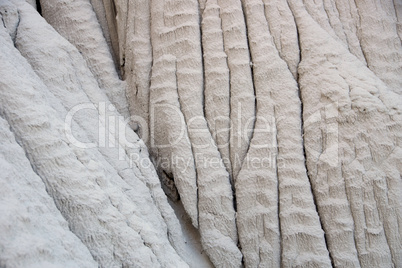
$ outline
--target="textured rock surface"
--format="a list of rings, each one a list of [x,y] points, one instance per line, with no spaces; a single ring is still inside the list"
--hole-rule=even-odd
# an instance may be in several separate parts
[[[402,5],[401,1],[347,0],[151,0],[0,0],[0,187],[0,267],[360,267],[402,267],[402,44]]]
[[[0,199],[0,226],[1,230],[0,237],[2,241],[0,247],[1,254],[0,265],[4,267],[44,267],[48,266],[57,267],[97,267],[97,263],[92,258],[88,250],[83,244],[68,228],[67,223],[55,206],[54,202],[46,192],[45,186],[40,178],[31,167],[22,148],[17,143],[7,122],[1,117],[0,121],[1,141],[0,139],[1,156],[2,183]]]

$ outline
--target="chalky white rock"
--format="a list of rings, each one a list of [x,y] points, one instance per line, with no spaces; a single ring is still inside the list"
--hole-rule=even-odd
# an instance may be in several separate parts
[[[402,267],[402,58],[401,31],[402,5],[400,1],[348,0],[149,0],[0,0],[0,267],[391,267]]]

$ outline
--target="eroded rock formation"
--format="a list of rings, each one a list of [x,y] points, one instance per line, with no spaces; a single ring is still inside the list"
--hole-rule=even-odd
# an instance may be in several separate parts
[[[384,267],[402,267],[402,56],[401,33],[402,4],[397,0],[318,0],[44,0],[36,1],[0,0],[0,166],[0,267]]]

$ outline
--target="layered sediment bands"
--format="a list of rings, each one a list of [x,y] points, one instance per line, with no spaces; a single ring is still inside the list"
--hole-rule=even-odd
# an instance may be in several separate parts
[[[168,241],[167,232],[173,239],[172,244],[180,251],[182,246],[178,240],[182,234],[178,227],[167,229],[164,223],[158,208],[165,214],[169,214],[168,205],[165,198],[161,192],[157,178],[153,176],[154,180],[145,178],[142,171],[136,165],[134,158],[143,158],[134,150],[126,149],[125,139],[119,137],[110,119],[115,120],[121,128],[121,117],[104,94],[99,91],[96,81],[85,67],[85,63],[78,51],[44,23],[37,22],[38,29],[31,30],[27,28],[26,20],[20,20],[19,31],[24,34],[16,42],[18,49],[29,61],[52,94],[64,104],[53,101],[54,108],[60,112],[64,118],[68,117],[67,112],[79,108],[82,103],[98,103],[99,115],[106,111],[109,118],[109,124],[93,116],[94,112],[85,107],[84,114],[81,108],[73,115],[78,125],[84,130],[80,138],[84,137],[86,133],[91,141],[97,140],[98,135],[107,135],[107,145],[99,144],[99,152],[94,152],[95,155],[101,153],[100,159],[104,157],[107,162],[103,168],[113,175],[115,185],[119,184],[125,189],[135,187],[138,195],[133,191],[126,191],[126,195],[136,204],[134,212],[129,206],[124,208],[126,214],[134,213],[137,219],[143,219],[136,223],[134,229],[141,234],[146,243],[162,249],[167,252],[174,253]],[[45,40],[53,40],[40,50],[32,50],[28,44],[45,42]],[[48,64],[51,60],[64,63],[59,68]],[[42,51],[46,51],[52,55],[58,55],[51,58],[46,56],[38,57]],[[156,184],[154,189],[159,189],[160,195],[153,189],[149,190],[145,185]],[[138,137],[131,137],[130,142],[138,142]],[[20,8],[20,14],[25,15],[28,11]],[[62,94],[66,87],[69,91],[68,95]],[[167,259],[164,252],[159,259]],[[151,195],[158,204],[154,206]],[[118,151],[109,149],[118,146]],[[141,150],[141,145],[133,145]],[[108,131],[105,133],[100,133],[103,129]],[[155,255],[160,254],[154,248]],[[61,109],[61,105],[65,106],[65,110]],[[98,127],[98,123],[105,123]],[[156,242],[163,237],[160,243]],[[97,110],[94,106],[91,110]],[[138,177],[142,177],[142,181]]]
[[[347,0],[82,0],[0,0],[0,210],[0,266],[129,267],[401,267],[402,259],[402,114],[401,1]]]
[[[299,68],[300,82],[304,111],[304,132],[307,163],[320,217],[322,221],[331,255],[336,266],[371,267],[375,262],[375,266],[399,266],[401,249],[400,240],[400,230],[397,226],[401,218],[396,211],[400,210],[400,201],[401,181],[391,174],[398,173],[398,167],[391,164],[400,152],[400,134],[396,130],[401,128],[401,99],[381,81],[361,62],[320,28],[316,22],[307,14],[302,5],[292,5],[298,27],[302,52],[302,60]],[[321,47],[320,51],[311,52],[313,47]],[[351,70],[360,69],[358,73]]]
[[[42,159],[36,150],[30,152],[35,168],[41,176],[46,176],[46,185],[73,230],[90,250],[95,259],[103,266],[110,266],[118,263],[132,265],[140,263],[144,265],[186,266],[173,248],[184,250],[177,239],[182,239],[182,234],[177,235],[175,229],[181,229],[177,220],[173,223],[174,229],[167,230],[163,219],[155,204],[164,211],[162,214],[168,223],[169,211],[173,214],[163,194],[158,196],[144,185],[157,184],[152,187],[161,192],[160,186],[154,172],[154,183],[151,174],[135,167],[130,173],[130,165],[138,165],[126,162],[126,154],[135,152],[125,148],[127,144],[121,144],[124,150],[114,150],[118,155],[100,145],[98,149],[78,149],[75,143],[63,135],[58,138],[56,133],[53,142],[46,141],[46,130],[50,127],[45,122],[43,127],[38,127],[37,140],[27,141],[22,137],[22,142],[35,142],[37,148],[45,150],[51,148],[55,149],[56,156]],[[87,134],[92,142],[98,134],[98,118],[89,110],[97,108],[89,106],[91,103],[87,96],[101,108],[102,93],[99,89],[96,81],[89,70],[85,68],[85,61],[74,47],[61,37],[41,18],[25,5],[19,5],[20,22],[18,27],[21,37],[17,38],[16,43],[21,53],[25,55],[48,87],[44,86],[28,67],[25,62],[25,72],[29,72],[37,79],[33,81],[35,90],[28,94],[26,98],[33,97],[34,104],[44,108],[30,108],[42,112],[46,112],[54,117],[67,118],[67,110],[72,110],[84,102],[87,106],[74,114],[77,125],[72,126],[79,139],[86,139]],[[65,144],[71,149],[70,154],[77,163],[76,167],[82,165],[81,172],[74,184],[77,190],[72,197],[69,193],[70,189],[65,176],[73,176],[74,169],[69,170],[69,163],[76,163],[61,149],[56,152],[56,148],[62,148]],[[85,186],[82,193],[78,190],[85,185],[100,192],[89,202],[85,201]],[[57,133],[63,133],[62,120],[42,116],[43,121],[57,122]],[[33,50],[28,44],[37,43],[47,43],[41,50]],[[109,128],[109,142],[123,142],[112,136],[115,128]],[[78,231],[83,223],[92,227],[88,232]],[[116,233],[122,233],[114,238],[110,238],[109,229],[114,229]],[[80,208],[76,218],[67,214]],[[52,60],[63,63],[57,67],[49,64]],[[142,253],[150,255],[149,259],[139,260]],[[139,252],[130,253],[132,247],[138,247]],[[5,90],[4,94],[13,94],[11,89]],[[37,28],[32,29],[28,26],[34,22]],[[108,105],[107,98],[103,95],[103,103]],[[37,100],[44,97],[51,103]],[[137,153],[132,157],[144,158]],[[67,87],[69,94],[62,94]],[[165,206],[160,204],[164,197]],[[96,247],[100,243],[104,248]],[[33,118],[40,117],[35,113]],[[141,182],[139,177],[146,181]],[[29,84],[25,87],[30,88]],[[126,232],[127,236],[122,235]]]
[[[233,197],[229,179],[229,175],[224,166],[218,150],[209,131],[203,112],[203,76],[200,39],[198,5],[196,1],[153,1],[151,9],[153,57],[157,58],[170,54],[176,58],[175,69],[175,78],[180,107],[185,119],[180,129],[186,128],[192,147],[197,175],[198,197],[198,224],[204,249],[215,265],[232,266],[239,267],[241,263],[241,254],[237,246],[237,232],[235,222],[235,213],[233,205]],[[172,83],[171,78],[164,83]],[[154,131],[163,131],[161,128]],[[168,88],[173,85],[167,84]]]
[[[88,250],[76,236],[69,230],[68,225],[54,204],[52,198],[48,195],[41,179],[32,169],[23,149],[17,143],[8,123],[0,117],[0,164],[3,182],[1,189],[0,201],[1,205],[0,210],[0,227],[2,231],[0,235],[0,249],[2,253],[0,259],[0,265],[4,267],[25,267],[37,265],[42,266],[50,265],[54,267],[97,267],[98,265],[92,258]],[[52,239],[48,239],[50,235]]]
[[[387,1],[379,2],[372,0],[356,0],[356,5],[359,16],[359,29],[357,33],[360,41],[361,46],[367,62],[367,66],[395,93],[402,94],[402,70],[401,66],[402,58],[402,49],[400,36],[398,36],[396,10],[393,1]],[[381,51],[377,48],[381,46]]]
[[[99,133],[99,146],[104,146],[103,153],[118,169],[119,175],[126,177],[126,181],[134,187],[137,184],[128,178],[135,174],[148,188],[159,211],[168,226],[168,231],[169,239],[178,251],[182,251],[184,243],[179,225],[173,211],[170,207],[160,187],[160,183],[152,166],[149,161],[148,156],[147,149],[144,144],[132,130],[127,128],[124,119],[115,109],[103,92],[98,90],[95,84],[85,85],[88,81],[88,73],[84,73],[86,74],[72,82],[83,88],[84,94],[88,95],[90,102],[94,103],[98,107],[99,113],[105,118],[103,124],[105,135],[110,135],[104,138],[96,127],[92,125],[92,138],[96,140]],[[98,61],[102,61],[102,49],[98,49],[98,44],[93,44],[94,47],[89,46],[84,48],[87,53],[82,53],[89,67],[96,67],[98,71],[98,75],[106,76],[105,83],[109,83],[105,88],[106,94],[114,104],[117,101],[117,107],[125,107],[117,110],[124,110],[127,108],[110,95],[115,93],[108,91],[112,85],[118,86],[112,90],[117,90],[118,95],[125,99],[125,94],[120,82],[117,77],[113,66],[110,66],[111,62],[110,54],[106,51],[103,60],[107,62],[108,70],[103,70],[95,65],[103,65]],[[77,64],[76,59],[70,60],[77,65],[72,67],[71,74],[74,74],[80,65],[85,66],[84,62]],[[74,99],[76,105],[86,99],[84,95]],[[71,29],[69,28],[63,33],[73,38]],[[77,28],[83,27],[84,33],[87,29],[87,25],[78,23]],[[60,78],[59,83],[64,88],[68,87],[61,82],[65,78]],[[98,31],[94,31],[96,38],[101,38]],[[66,109],[72,109],[73,105],[69,105]],[[79,44],[73,43],[80,49]],[[97,29],[97,25],[91,25]],[[92,124],[97,123],[93,119]],[[93,24],[97,24],[95,19]],[[97,78],[96,73],[93,77]],[[90,60],[93,60],[92,66]],[[47,67],[51,69],[52,65]],[[106,71],[107,75],[102,73]],[[93,69],[89,68],[93,73]],[[69,56],[67,56],[67,63]]]
[[[344,32],[346,39],[346,46],[352,54],[356,56],[359,60],[366,64],[367,63],[357,34],[359,30],[359,24],[360,19],[355,2],[355,1],[342,0],[334,2],[330,2],[333,9],[335,3],[336,12],[335,10],[332,12],[339,14],[339,19],[342,24],[342,28]]]
[[[118,54],[118,50],[117,46],[115,51],[114,47],[118,37],[116,37],[117,32],[113,29],[109,31],[109,25],[113,24],[109,24],[110,18],[111,17],[113,17],[109,14],[112,12],[110,7],[108,7],[106,2],[105,0],[105,5],[103,0],[90,0],[90,2],[96,15],[98,21],[100,26],[101,26],[103,35],[104,35],[105,40],[109,48],[109,50],[113,58],[114,63],[117,69],[119,70]]]
[[[205,104],[204,103],[205,116],[211,133],[218,148],[227,170],[232,175],[232,167],[230,159],[230,130],[231,126],[230,115],[230,78],[227,60],[227,56],[224,50],[224,46],[223,33],[221,28],[222,22],[220,18],[220,8],[217,4],[217,1],[207,1],[206,6],[202,14],[202,40],[203,50],[205,86],[204,90]]]
[[[71,43],[76,46],[87,62],[88,66],[98,82],[100,88],[104,90],[108,97],[122,115],[128,117],[129,114],[127,101],[125,93],[125,83],[120,80],[117,74],[111,55],[95,13],[89,0],[81,0],[65,1],[41,0],[42,16],[57,30],[59,34],[65,38]],[[92,41],[88,42],[88,37]]]
[[[150,118],[153,127],[156,131],[151,133],[152,138],[151,143],[154,147],[152,153],[156,159],[156,163],[164,168],[160,170],[160,177],[164,174],[171,174],[174,179],[172,187],[176,186],[185,209],[189,215],[194,226],[198,228],[198,211],[196,171],[194,165],[194,160],[186,126],[183,115],[180,109],[179,99],[177,91],[176,70],[176,58],[171,55],[165,55],[154,62],[153,69],[152,82],[150,94],[150,105],[153,112]],[[170,188],[165,190],[171,192],[175,190]]]
[[[237,209],[237,221],[240,243],[244,257],[244,262],[247,267],[280,267],[281,262],[280,231],[278,215],[279,211],[278,202],[279,198],[276,162],[277,148],[276,129],[274,113],[275,109],[272,97],[272,88],[266,84],[269,70],[261,61],[266,57],[264,48],[259,45],[267,45],[261,42],[267,35],[267,25],[261,0],[256,1],[243,2],[247,20],[249,39],[254,72],[254,83],[257,101],[257,111],[254,132],[246,158],[235,182]],[[252,11],[260,9],[257,15],[250,16]],[[264,155],[265,159],[261,159],[259,155]],[[263,36],[256,32],[265,33]],[[258,187],[249,187],[254,184]]]
[[[220,8],[221,25],[223,33],[224,46],[224,50],[227,55],[227,62],[230,73],[230,120],[231,124],[230,131],[230,159],[232,168],[231,179],[235,181],[247,152],[252,135],[255,121],[255,100],[251,69],[252,62],[250,60],[245,21],[240,0],[218,0],[218,4]]]
[[[296,80],[297,78],[297,67],[299,63],[300,59],[300,55],[298,42],[297,31],[294,19],[291,11],[286,1],[277,1],[263,0],[264,6],[265,16],[268,23],[269,32],[273,39],[277,49],[281,57],[287,64],[289,69],[293,75]]]
[[[149,146],[150,137],[149,135],[151,118],[149,120],[149,113],[155,113],[149,108],[150,96],[150,83],[152,63],[152,50],[150,34],[150,1],[144,0],[138,0],[134,1],[129,1],[129,7],[126,14],[127,18],[126,40],[125,47],[126,45],[124,73],[126,78],[127,86],[126,92],[131,118],[138,125],[136,131],[140,137]]]
[[[254,249],[252,261],[247,262],[247,256],[244,251],[246,265],[251,267],[262,266],[277,267],[282,266],[286,267],[315,265],[321,267],[331,267],[330,262],[319,220],[315,207],[309,181],[307,177],[304,162],[301,135],[301,122],[300,117],[301,105],[298,95],[297,85],[286,64],[280,57],[268,30],[268,25],[264,15],[263,4],[261,0],[243,1],[243,6],[246,12],[251,55],[253,61],[254,79],[257,101],[257,118],[254,136],[251,143],[247,160],[254,161],[262,154],[267,161],[261,162],[259,166],[254,167],[254,173],[245,162],[236,182],[236,194],[238,205],[238,225],[243,217],[248,217],[251,221],[255,220],[257,224],[243,224],[239,230],[241,242],[243,237],[255,237],[241,243],[243,251],[247,249]],[[250,175],[257,178],[258,187],[247,193],[251,188],[246,186],[250,181]],[[257,204],[241,209],[251,196],[255,196]],[[268,246],[272,246],[272,252],[267,253]],[[259,241],[259,246],[253,245],[253,241]],[[261,214],[253,215],[251,209]],[[249,226],[257,226],[256,230],[252,230]],[[302,249],[301,242],[306,250]],[[262,224],[258,223],[261,218]]]
[[[80,157],[69,145],[68,141],[59,137],[64,128],[61,120],[56,117],[58,113],[47,104],[43,92],[45,87],[40,81],[26,62],[13,47],[11,40],[7,41],[2,33],[2,61],[5,67],[2,71],[2,76],[13,77],[15,82],[10,81],[6,84],[2,84],[1,97],[1,112],[12,126],[12,130],[20,141],[36,171],[45,182],[47,190],[54,200],[58,208],[69,223],[70,228],[75,232],[89,249],[95,260],[104,266],[119,265],[126,254],[128,245],[138,247],[139,251],[135,254],[130,254],[128,263],[158,264],[157,259],[150,249],[144,246],[140,237],[125,222],[124,218],[113,205],[106,194],[97,183],[105,181],[105,175],[99,172],[95,172],[99,167],[97,163],[92,161],[85,150]],[[23,79],[20,74],[30,74],[30,79]],[[109,242],[114,240],[117,244],[114,248]],[[23,134],[30,132],[29,137]],[[123,223],[121,229],[117,227]],[[89,200],[87,195],[92,196]],[[100,247],[96,245],[104,245]]]

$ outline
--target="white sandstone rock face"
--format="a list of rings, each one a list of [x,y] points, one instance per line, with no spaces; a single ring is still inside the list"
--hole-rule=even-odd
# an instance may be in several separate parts
[[[97,267],[97,263],[92,258],[88,250],[84,245],[69,229],[66,221],[57,209],[52,198],[48,195],[41,179],[32,169],[23,149],[18,145],[8,123],[0,117],[1,140],[0,138],[1,158],[0,163],[2,174],[2,183],[0,199],[0,226],[1,230],[0,235],[1,242],[0,247],[1,252],[0,265],[6,267]]]
[[[402,7],[401,1],[347,0],[152,0],[0,0],[0,236],[0,267],[374,267],[402,267],[402,47],[401,43]]]
[[[401,264],[401,234],[396,225],[401,216],[390,211],[400,211],[401,191],[401,180],[394,177],[400,168],[398,164],[393,165],[394,158],[401,159],[399,148],[400,131],[392,131],[393,127],[400,128],[402,98],[385,86],[370,70],[342,46],[337,46],[335,40],[322,31],[301,6],[294,4],[293,8],[300,35],[302,54],[302,60],[299,67],[301,92],[304,105],[305,131],[305,142],[307,150],[307,166],[311,172],[310,177],[317,200],[317,207],[322,220],[329,247],[338,249],[330,251],[335,264],[339,266],[358,265],[358,259],[362,266],[389,266]],[[321,47],[320,51],[312,53],[307,47]],[[320,36],[311,35],[307,28],[313,28]],[[316,90],[318,84],[321,84],[321,91]],[[368,240],[376,242],[369,244]]]

